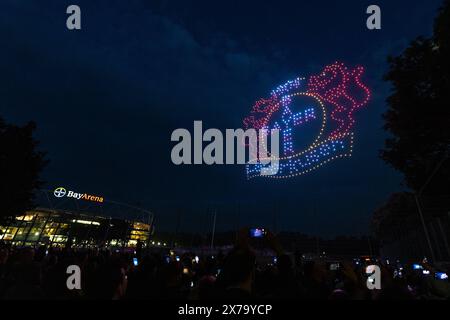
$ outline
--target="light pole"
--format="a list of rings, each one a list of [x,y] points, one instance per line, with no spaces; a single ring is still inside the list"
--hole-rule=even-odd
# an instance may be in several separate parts
[[[431,239],[430,239],[427,227],[425,223],[421,207],[418,194],[414,194],[414,196],[417,208],[418,208],[419,215],[424,231],[425,236],[431,255],[433,262],[436,262],[434,252],[432,246]]]
[[[419,190],[418,192],[414,194],[415,202],[418,209],[419,215],[426,239],[430,252],[433,262],[436,262],[435,257],[434,251],[432,245],[431,240],[429,236],[428,230],[425,222],[419,198],[426,187],[438,171],[442,165],[447,159],[446,155],[436,167],[434,171],[432,173],[428,178],[425,183]]]
[[[214,209],[213,218],[213,227],[212,232],[211,245],[211,249],[215,248],[214,247],[214,239],[215,235],[216,221],[216,212]]]

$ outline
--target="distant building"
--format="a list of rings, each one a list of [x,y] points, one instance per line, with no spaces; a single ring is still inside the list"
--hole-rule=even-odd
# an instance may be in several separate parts
[[[26,246],[47,245],[57,247],[69,246],[74,247],[96,247],[100,246],[117,247],[135,247],[140,241],[143,246],[149,245],[152,226],[147,223],[87,214],[69,211],[41,208],[37,208],[27,212],[24,215],[10,218],[8,222],[0,226],[0,241],[8,242],[17,246]]]

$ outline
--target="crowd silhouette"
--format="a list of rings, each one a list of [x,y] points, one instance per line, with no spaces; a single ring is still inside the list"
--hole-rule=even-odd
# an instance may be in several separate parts
[[[6,244],[1,244],[0,255],[0,299],[20,299],[129,300],[141,299],[162,300],[195,300],[212,301],[266,299],[374,300],[450,299],[450,285],[447,279],[438,279],[433,275],[439,271],[427,263],[421,263],[419,269],[407,264],[401,266],[398,264],[376,261],[381,268],[381,290],[368,290],[365,266],[376,262],[355,259],[331,264],[323,259],[305,260],[298,252],[292,255],[284,253],[276,238],[269,232],[266,240],[275,257],[271,262],[259,262],[256,254],[250,245],[251,240],[241,231],[234,247],[227,252],[219,252],[215,255],[197,255],[191,252],[185,252],[179,255],[174,251],[155,251],[138,248],[131,250],[93,249],[12,247]],[[81,290],[69,290],[66,283],[68,276],[66,268],[71,265],[78,265],[81,271]]]

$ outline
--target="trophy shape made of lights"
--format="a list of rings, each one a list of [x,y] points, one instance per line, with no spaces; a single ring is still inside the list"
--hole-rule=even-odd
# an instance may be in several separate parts
[[[360,80],[364,71],[363,67],[349,68],[339,61],[325,67],[320,74],[297,78],[289,81],[279,86],[272,91],[269,97],[258,100],[253,107],[249,116],[243,120],[245,129],[267,130],[278,129],[280,136],[280,149],[277,166],[272,174],[261,174],[263,167],[266,171],[269,166],[263,159],[259,159],[257,154],[250,154],[250,161],[246,165],[246,171],[248,179],[260,176],[271,178],[288,178],[298,176],[312,171],[335,159],[351,156],[353,145],[354,112],[368,103],[370,96],[370,92],[366,85]],[[264,146],[268,152],[267,141],[261,140],[257,143]]]

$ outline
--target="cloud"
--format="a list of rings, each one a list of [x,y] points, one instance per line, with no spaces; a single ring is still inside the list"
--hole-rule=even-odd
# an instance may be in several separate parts
[[[150,191],[161,187],[158,197],[167,196],[167,191],[178,187],[158,184],[166,170],[173,169],[168,159],[171,147],[170,132],[177,127],[189,127],[197,119],[205,120],[207,126],[230,127],[240,126],[242,117],[249,109],[261,86],[267,92],[270,76],[277,72],[278,65],[268,57],[251,55],[230,45],[234,41],[221,35],[216,38],[212,34],[210,43],[199,44],[187,29],[165,17],[151,13],[142,1],[135,1],[133,7],[129,3],[104,1],[94,4],[82,1],[79,5],[82,9],[82,31],[68,31],[65,27],[65,5],[55,2],[44,10],[37,4],[9,1],[0,15],[0,37],[8,39],[0,55],[1,66],[0,89],[2,108],[0,113],[10,121],[21,123],[30,120],[38,122],[38,136],[52,161],[46,171],[46,178],[50,184],[65,181],[79,185],[89,185],[119,197],[130,196],[129,190],[136,187]],[[209,181],[209,176],[196,176],[200,184]],[[120,186],[108,183],[113,173]],[[197,173],[187,173],[186,181]],[[225,179],[233,180],[232,176],[224,175]],[[227,42],[224,46],[217,45],[221,41]]]

